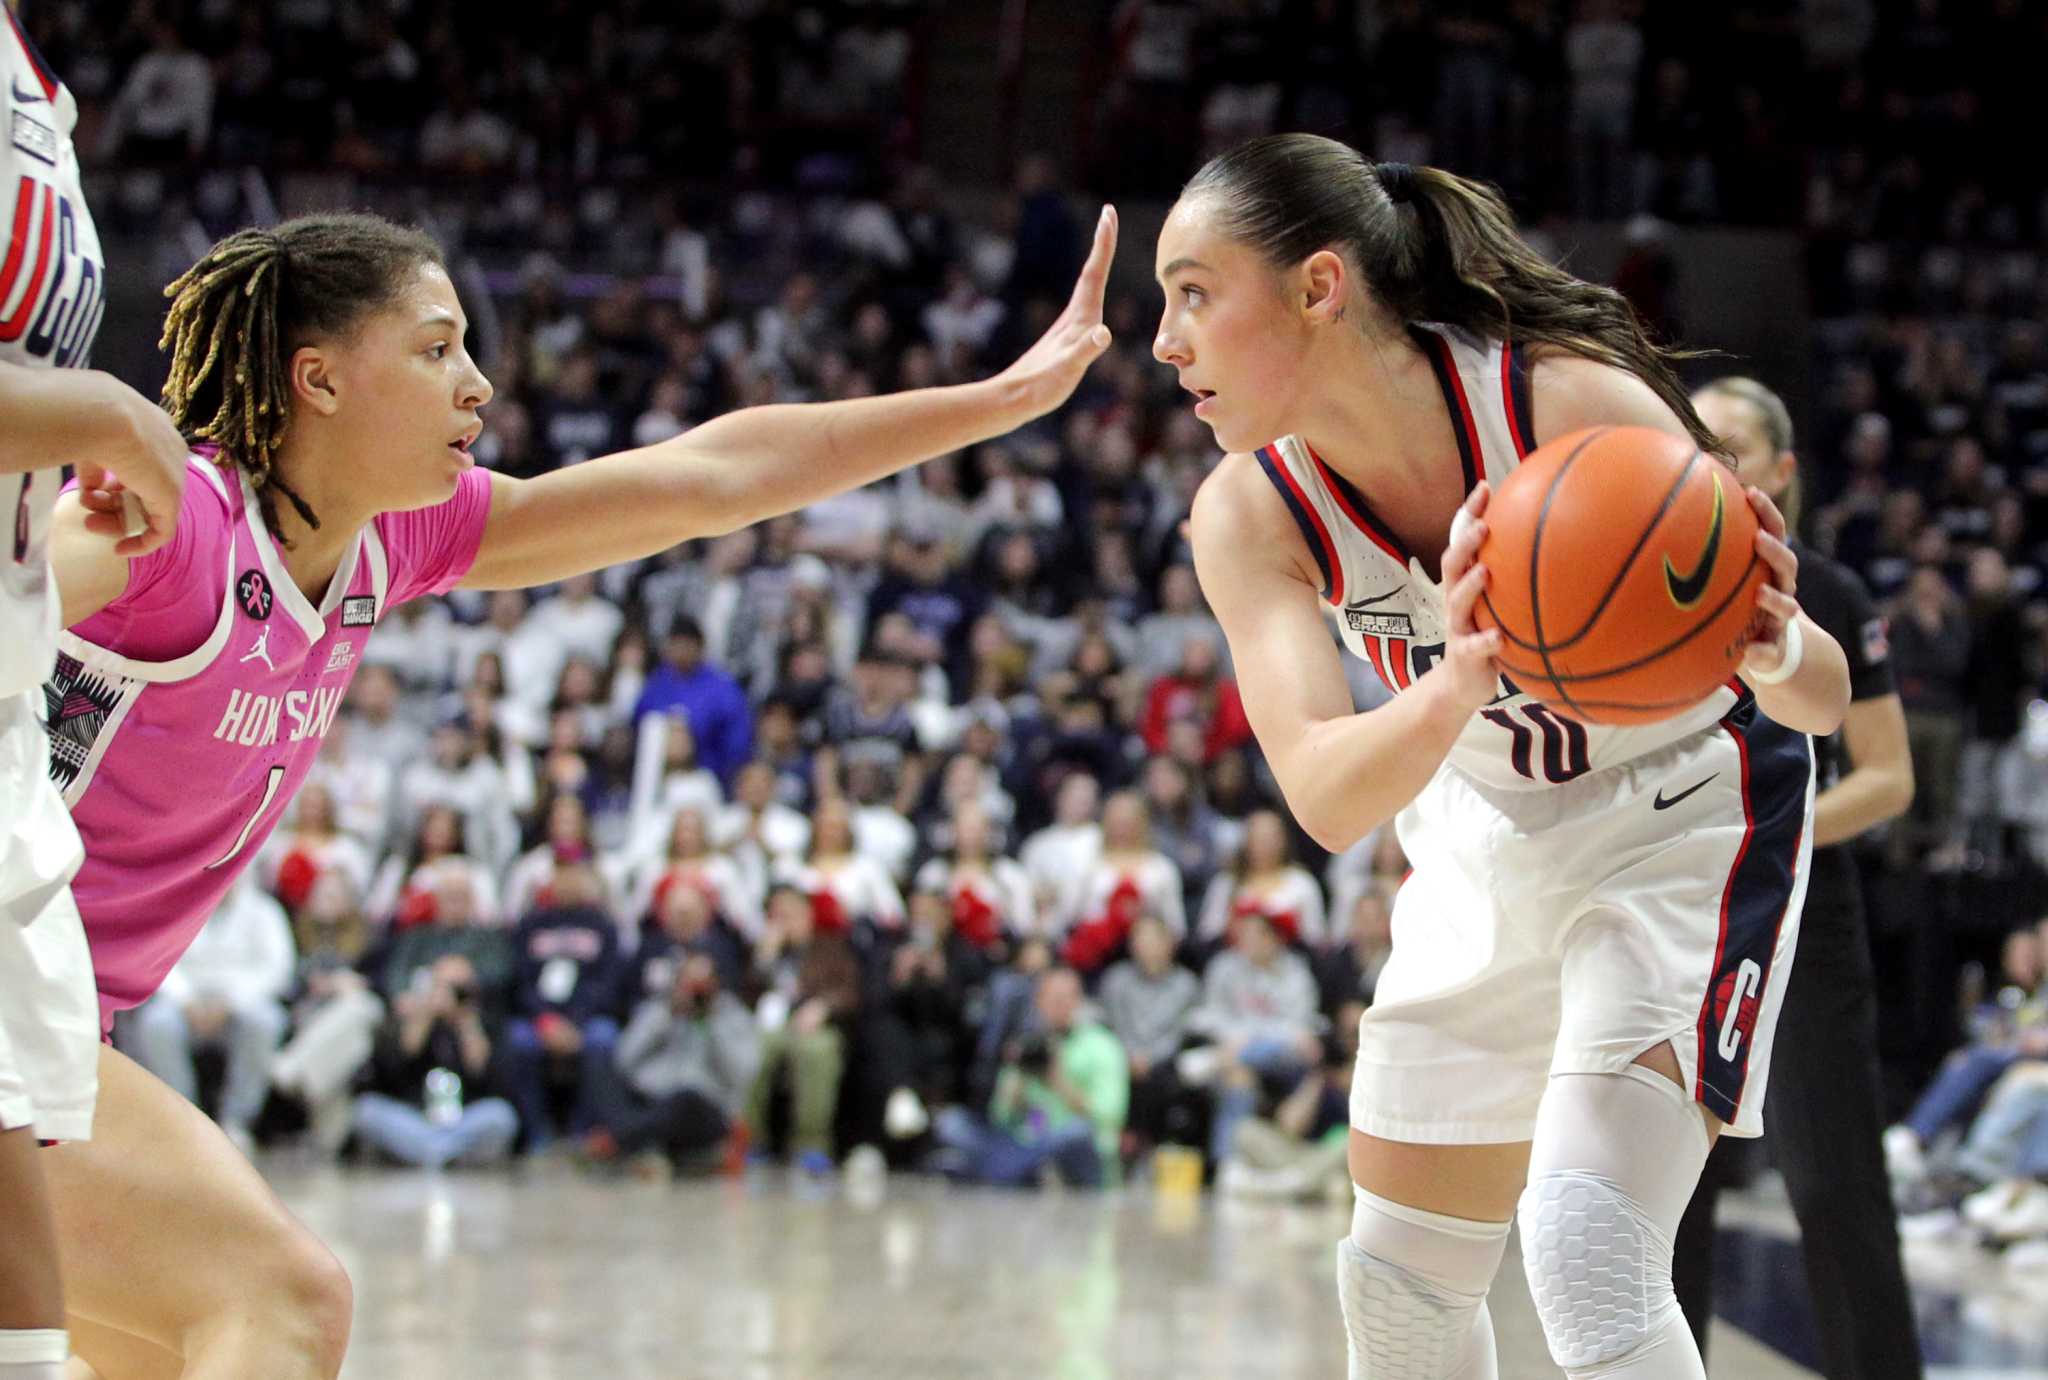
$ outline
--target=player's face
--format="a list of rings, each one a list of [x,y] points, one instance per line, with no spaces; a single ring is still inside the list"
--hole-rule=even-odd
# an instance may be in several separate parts
[[[344,384],[342,409],[335,416],[349,428],[350,449],[381,509],[392,511],[431,506],[452,497],[459,475],[475,463],[468,451],[483,427],[479,409],[492,398],[492,387],[463,345],[467,324],[453,284],[441,267],[429,264],[417,270],[392,304],[365,320],[353,340],[337,354],[337,373]]]
[[[1755,486],[1776,500],[1789,484],[1792,467],[1789,456],[1773,449],[1756,407],[1745,399],[1718,392],[1703,392],[1694,398],[1695,409],[1708,429],[1734,454],[1737,477],[1743,484]]]
[[[1201,197],[1177,203],[1161,230],[1154,266],[1166,300],[1153,347],[1155,358],[1177,369],[1181,385],[1195,395],[1194,414],[1211,427],[1218,445],[1226,451],[1251,451],[1288,432],[1298,386],[1296,365],[1308,346],[1307,326],[1283,296],[1281,278],[1256,253],[1213,229],[1213,203]]]

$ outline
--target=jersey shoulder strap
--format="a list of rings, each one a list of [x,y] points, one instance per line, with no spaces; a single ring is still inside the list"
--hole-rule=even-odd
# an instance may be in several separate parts
[[[1459,439],[1468,490],[1482,477],[1496,484],[1535,447],[1529,361],[1526,346],[1516,342],[1478,337],[1458,328],[1432,323],[1411,327],[1416,342],[1430,362]]]

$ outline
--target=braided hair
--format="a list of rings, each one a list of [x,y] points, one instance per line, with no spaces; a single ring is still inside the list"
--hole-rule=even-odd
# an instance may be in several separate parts
[[[314,511],[274,470],[290,417],[289,362],[295,350],[314,341],[348,336],[364,317],[391,303],[419,267],[445,263],[439,245],[424,232],[371,215],[350,213],[301,216],[268,229],[243,229],[220,241],[164,290],[170,304],[159,346],[172,355],[161,401],[174,424],[189,438],[216,443],[224,457],[250,477],[266,527],[282,541],[275,500],[281,494],[310,528],[320,527]]]

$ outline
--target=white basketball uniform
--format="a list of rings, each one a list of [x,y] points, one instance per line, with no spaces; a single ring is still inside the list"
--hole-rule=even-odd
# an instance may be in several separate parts
[[[1395,822],[1413,872],[1399,890],[1393,916],[1393,951],[1362,1024],[1350,1119],[1358,1130],[1389,1140],[1441,1144],[1527,1141],[1550,1073],[1618,1072],[1660,1043],[1671,1042],[1694,1098],[1741,1136],[1760,1135],[1771,1040],[1789,973],[1811,850],[1813,763],[1810,740],[1768,720],[1738,680],[1665,723],[1617,728],[1584,725],[1548,710],[1503,679],[1498,696],[1470,720],[1441,769]],[[1345,644],[1399,694],[1444,655],[1445,594],[1351,485],[1298,437],[1285,437],[1256,456],[1287,504],[1322,574],[1324,596]],[[1436,326],[1414,332],[1433,365],[1458,439],[1465,488],[1502,480],[1533,447],[1528,373],[1523,349]]]
[[[99,1023],[89,952],[68,885],[82,858],[78,834],[49,774],[41,688],[54,663],[59,614],[45,543],[66,457],[52,455],[46,468],[0,477],[10,537],[0,556],[0,1130],[32,1126],[44,1140],[88,1138],[97,1086]],[[26,366],[63,367],[83,364],[104,311],[103,254],[82,193],[71,136],[78,114],[73,95],[52,76],[10,11],[0,34],[0,65],[8,82],[9,140],[0,149],[0,222],[12,227],[0,269],[0,359]]]

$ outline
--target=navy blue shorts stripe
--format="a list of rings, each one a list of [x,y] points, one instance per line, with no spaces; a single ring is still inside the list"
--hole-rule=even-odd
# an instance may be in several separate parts
[[[1280,468],[1267,448],[1255,452],[1258,462],[1287,505],[1321,573],[1323,598],[1335,599],[1332,563],[1334,552],[1326,551],[1327,539],[1314,515],[1307,510],[1304,499]]]
[[[1812,768],[1811,743],[1806,735],[1784,728],[1759,712],[1752,697],[1747,697],[1721,723],[1739,752],[1746,830],[1723,891],[1718,946],[1708,990],[1699,1018],[1696,1099],[1723,1122],[1734,1123],[1743,1098],[1755,1028],[1795,886]]]

